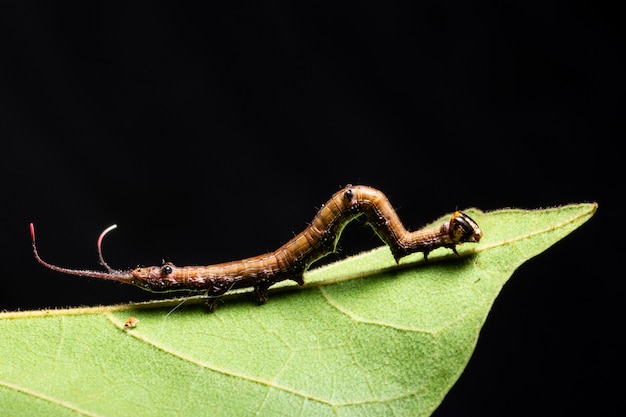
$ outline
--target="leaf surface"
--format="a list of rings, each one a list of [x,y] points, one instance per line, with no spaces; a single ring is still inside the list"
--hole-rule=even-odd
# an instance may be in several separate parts
[[[430,416],[467,365],[494,300],[517,266],[548,248],[588,220],[598,207],[594,204],[577,204],[541,210],[506,209],[487,213],[468,209],[485,234],[480,244],[459,246],[460,258],[443,249],[435,250],[425,264],[420,253],[409,256],[396,265],[386,246],[307,272],[305,287],[284,286],[270,293],[268,304],[256,307],[245,294],[226,297],[213,314],[208,314],[196,303],[161,302],[133,305],[0,314],[0,415],[92,416],[195,415],[257,415],[346,416],[385,415]],[[133,329],[123,325],[130,316],[140,320]]]

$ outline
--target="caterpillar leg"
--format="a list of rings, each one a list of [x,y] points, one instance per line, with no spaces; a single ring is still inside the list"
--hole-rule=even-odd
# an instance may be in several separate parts
[[[213,313],[215,310],[217,306],[218,299],[216,298],[209,298],[205,301],[204,305],[205,309],[208,313]]]
[[[215,311],[218,302],[224,294],[228,291],[230,287],[228,288],[214,287],[212,290],[207,292],[205,301],[204,305],[207,312],[211,313]]]
[[[303,273],[299,273],[301,274],[296,275],[290,279],[292,280],[297,283],[297,284],[301,286],[305,284],[304,283]]]
[[[256,295],[257,301],[258,304],[261,305],[267,302],[268,298],[268,291],[269,285],[265,284],[259,284],[254,286],[254,291]]]

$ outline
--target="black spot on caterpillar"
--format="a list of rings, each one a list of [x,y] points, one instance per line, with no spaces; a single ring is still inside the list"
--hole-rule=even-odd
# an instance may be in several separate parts
[[[425,260],[431,250],[444,246],[456,252],[456,245],[466,242],[479,242],[483,234],[477,223],[464,213],[457,211],[439,227],[410,232],[406,230],[385,195],[379,190],[363,185],[349,185],[333,195],[318,212],[311,223],[306,229],[273,252],[236,261],[206,266],[176,266],[169,262],[159,266],[140,267],[132,270],[113,270],[103,259],[101,248],[102,238],[116,226],[108,227],[98,238],[98,251],[101,263],[108,271],[79,270],[60,267],[44,262],[38,254],[35,242],[34,224],[30,224],[33,251],[37,261],[49,269],[68,274],[105,279],[131,284],[153,292],[182,291],[200,292],[205,294],[209,311],[215,310],[217,299],[231,289],[252,287],[260,304],[267,302],[269,287],[281,281],[292,280],[300,285],[304,283],[303,274],[312,263],[334,251],[344,227],[355,218],[363,216],[365,220],[389,247],[396,261],[412,253],[423,252]]]

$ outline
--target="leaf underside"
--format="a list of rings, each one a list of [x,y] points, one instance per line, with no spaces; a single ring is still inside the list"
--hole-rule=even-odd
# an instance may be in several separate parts
[[[467,209],[467,213],[481,226],[484,236],[480,244],[459,246],[460,258],[443,249],[432,252],[426,264],[421,254],[409,256],[396,265],[388,248],[382,247],[306,273],[304,287],[283,286],[271,292],[269,302],[261,307],[252,304],[247,294],[225,297],[215,313],[207,314],[198,303],[187,302],[177,308],[178,302],[0,314],[0,411],[2,415],[90,416],[195,415],[241,415],[362,416],[367,415],[428,416],[437,408],[468,362],[477,342],[479,332],[498,293],[517,267],[572,232],[591,217],[597,208],[596,204],[578,204],[540,210],[507,209],[488,213]],[[140,321],[129,329],[124,324],[131,315]]]

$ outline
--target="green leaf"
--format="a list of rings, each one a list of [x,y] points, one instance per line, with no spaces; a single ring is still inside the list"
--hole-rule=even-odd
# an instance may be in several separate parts
[[[176,309],[177,301],[94,308],[0,314],[0,410],[2,415],[86,415],[90,416],[195,415],[257,415],[343,416],[388,415],[427,416],[437,408],[468,362],[495,297],[517,267],[576,229],[594,214],[596,204],[580,204],[542,210],[502,210],[489,213],[468,210],[485,234],[480,244],[459,246],[460,258],[441,248],[431,254],[426,264],[418,253],[396,265],[386,246],[306,273],[306,287],[285,286],[270,293],[269,303],[256,307],[245,294],[226,297],[213,314],[208,314],[192,299]],[[124,323],[131,315],[139,320],[135,328],[125,328]]]

